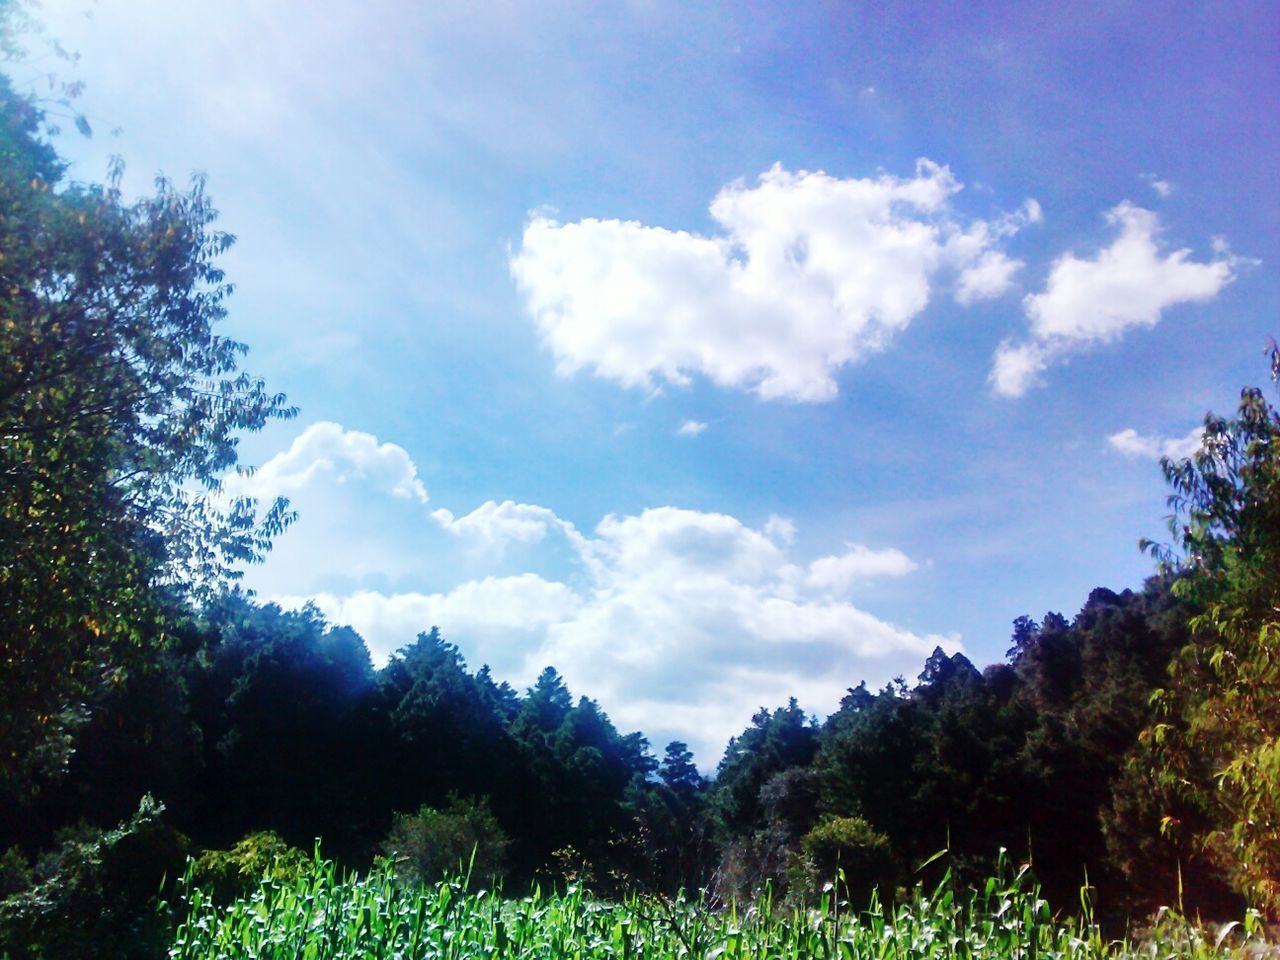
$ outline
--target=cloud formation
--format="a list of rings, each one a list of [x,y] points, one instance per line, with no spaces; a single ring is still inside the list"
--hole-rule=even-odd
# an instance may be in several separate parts
[[[729,737],[740,732],[756,708],[779,705],[795,694],[808,709],[831,710],[855,679],[884,680],[899,672],[912,672],[935,645],[958,649],[957,637],[921,636],[888,623],[856,607],[843,594],[857,579],[904,574],[915,565],[896,551],[877,552],[855,547],[842,557],[821,558],[806,568],[796,565],[787,546],[727,515],[661,507],[626,517],[605,517],[585,545],[583,560],[591,574],[583,605],[572,618],[551,626],[538,653],[541,662],[557,664],[574,684],[600,698],[622,728],[639,727],[660,743],[677,736],[695,746],[703,763],[717,759]]]
[[[729,737],[740,732],[758,707],[780,705],[795,694],[812,710],[833,710],[846,687],[864,679],[874,683],[915,670],[935,645],[959,649],[955,636],[921,635],[879,619],[851,602],[849,592],[870,579],[909,575],[918,565],[901,551],[850,544],[838,555],[797,557],[795,523],[774,515],[757,529],[730,515],[665,506],[604,518],[588,532],[537,504],[487,501],[464,515],[421,507],[427,495],[405,450],[333,423],[313,424],[252,478],[238,478],[261,497],[293,492],[307,502],[303,520],[280,542],[283,564],[248,572],[263,598],[294,608],[314,601],[332,622],[350,624],[365,638],[377,663],[433,625],[461,647],[473,669],[488,662],[497,676],[525,686],[549,663],[560,669],[575,692],[597,698],[622,728],[643,730],[659,748],[671,738],[691,743],[704,766],[715,762]]]
[[[520,249],[510,259],[511,272],[562,376],[585,369],[627,387],[654,388],[657,379],[683,385],[699,374],[721,386],[753,391],[762,398],[818,403],[837,396],[836,371],[884,348],[926,307],[938,275],[946,269],[957,275],[956,298],[963,304],[1005,293],[1021,263],[1005,256],[996,246],[1027,223],[1039,220],[1039,206],[1030,201],[1018,213],[990,223],[978,220],[962,228],[949,203],[962,186],[946,167],[920,159],[913,177],[836,178],[820,172],[790,172],[776,165],[752,188],[738,181],[719,191],[709,210],[722,232],[715,237],[618,220],[587,219],[564,224],[536,214],[525,227]]]
[[[1127,457],[1134,458],[1157,459],[1166,458],[1174,460],[1184,459],[1193,455],[1200,447],[1204,431],[1202,426],[1197,426],[1182,438],[1166,438],[1140,435],[1130,427],[1107,437],[1110,446]]]
[[[225,481],[228,494],[260,497],[291,496],[323,473],[341,485],[352,479],[359,479],[379,492],[424,503],[429,499],[425,486],[418,477],[416,467],[403,447],[390,443],[379,444],[375,435],[347,429],[337,423],[322,421],[312,424],[292,442],[289,449],[272,457],[250,475],[231,476]]]
[[[1172,184],[1153,173],[1143,173],[1142,178],[1160,198],[1167,198],[1172,194],[1173,190]]]
[[[677,435],[685,437],[696,437],[706,430],[708,423],[694,420],[687,420],[677,429]]]
[[[1213,259],[1207,262],[1193,261],[1187,248],[1162,255],[1156,242],[1160,227],[1157,214],[1124,201],[1107,213],[1105,220],[1119,231],[1115,240],[1091,259],[1083,259],[1069,252],[1054,261],[1044,292],[1026,296],[1023,309],[1030,322],[1028,338],[1023,341],[1005,340],[997,349],[989,381],[996,395],[1018,397],[1040,383],[1048,365],[1097,344],[1115,342],[1131,329],[1156,326],[1167,308],[1180,304],[1209,301],[1235,278],[1239,259],[1231,255],[1221,241],[1215,242]]]
[[[535,505],[517,503],[509,500],[499,503],[489,500],[468,514],[458,518],[445,508],[432,511],[432,516],[440,526],[454,536],[500,555],[513,543],[535,544],[541,541],[550,529],[557,529],[576,541],[578,537],[577,531],[548,508]]]

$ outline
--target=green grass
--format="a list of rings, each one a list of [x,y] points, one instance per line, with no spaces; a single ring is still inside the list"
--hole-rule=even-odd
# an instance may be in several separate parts
[[[576,887],[563,894],[536,893],[522,899],[505,899],[491,891],[469,892],[464,880],[411,889],[399,884],[385,865],[363,876],[340,875],[331,863],[317,861],[290,880],[266,879],[251,896],[220,907],[187,881],[174,908],[187,916],[178,928],[168,956],[177,960],[250,958],[304,960],[380,960],[384,958],[578,960],[892,960],[924,958],[1205,958],[1237,955],[1257,937],[1257,923],[1232,925],[1214,936],[1165,914],[1139,945],[1105,940],[1089,920],[1057,921],[1024,870],[988,881],[982,889],[960,895],[948,877],[931,892],[918,886],[907,903],[854,913],[825,897],[815,910],[773,910],[767,899],[749,910],[712,910],[702,903],[637,896],[619,904],[595,900]]]

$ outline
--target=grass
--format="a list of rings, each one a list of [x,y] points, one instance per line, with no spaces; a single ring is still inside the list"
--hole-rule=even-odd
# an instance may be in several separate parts
[[[616,903],[593,899],[580,888],[507,900],[493,891],[469,892],[464,879],[411,889],[401,885],[385,863],[364,876],[339,874],[333,864],[318,860],[288,880],[265,879],[251,896],[221,907],[187,879],[173,907],[186,918],[178,927],[168,956],[174,960],[276,960],[378,960],[396,958],[522,960],[829,960],[964,958],[1082,958],[1209,958],[1239,956],[1257,943],[1259,923],[1232,924],[1213,936],[1166,913],[1140,944],[1104,940],[1085,909],[1085,919],[1064,922],[1053,917],[1027,872],[1006,870],[979,890],[961,893],[948,876],[932,891],[917,887],[907,903],[852,912],[826,894],[815,910],[773,910],[768,898],[748,910],[712,910],[703,902],[638,896]]]

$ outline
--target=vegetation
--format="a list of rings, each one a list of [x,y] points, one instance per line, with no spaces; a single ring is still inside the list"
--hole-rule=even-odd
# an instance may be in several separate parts
[[[1171,661],[1167,683],[1156,694],[1157,715],[1142,733],[1139,762],[1163,802],[1162,827],[1223,873],[1235,890],[1271,917],[1280,917],[1280,698],[1280,545],[1280,417],[1258,388],[1244,390],[1236,419],[1207,417],[1202,447],[1191,459],[1163,464],[1171,489],[1173,548],[1152,548],[1167,569],[1179,575],[1172,590],[1190,604],[1192,638]],[[1280,379],[1280,349],[1273,344],[1270,353],[1273,379]]]
[[[1256,915],[1245,926],[1229,925],[1210,939],[1204,931],[1166,914],[1140,945],[1107,940],[1088,917],[1067,923],[1055,919],[1025,869],[1004,872],[976,889],[957,887],[948,873],[931,889],[918,885],[901,905],[873,902],[865,912],[854,911],[825,894],[812,910],[771,910],[767,901],[752,909],[711,910],[705,902],[634,895],[612,903],[596,901],[574,886],[563,892],[506,899],[490,890],[469,891],[465,879],[405,890],[385,866],[362,877],[341,875],[332,864],[320,863],[292,882],[264,881],[252,895],[222,910],[197,887],[186,885],[175,907],[185,913],[168,955],[175,960],[206,958],[334,957],[559,958],[618,960],[683,957],[689,960],[806,960],[810,958],[1008,958],[1036,956],[1098,960],[1141,956],[1207,958],[1236,954],[1259,934]]]
[[[236,464],[235,434],[293,414],[283,399],[237,368],[244,346],[215,333],[229,289],[213,260],[230,246],[230,236],[211,228],[216,215],[198,179],[187,192],[160,180],[155,196],[130,205],[123,201],[117,168],[105,185],[62,184],[63,164],[39,135],[43,113],[0,76],[0,468],[0,630],[8,647],[0,671],[0,790],[19,794],[64,767],[93,700],[164,644],[166,603],[194,591],[197,596],[236,576],[235,564],[258,558],[289,519],[282,500],[259,516],[253,500],[222,498],[221,474]]]
[[[1208,418],[1202,450],[1186,461],[1168,462],[1174,544],[1155,550],[1162,566],[1141,591],[1093,590],[1076,616],[1017,617],[1006,661],[984,668],[936,649],[914,683],[851,687],[837,711],[820,722],[796,702],[757,712],[707,780],[682,742],[669,743],[659,761],[641,733],[619,731],[593,699],[573,695],[551,666],[523,693],[470,666],[436,628],[425,630],[376,670],[361,637],[310,608],[288,612],[235,591],[237,564],[260,557],[289,520],[287,505],[225,500],[219,479],[236,464],[236,436],[293,411],[238,367],[245,348],[215,333],[229,290],[215,260],[229,245],[200,182],[125,204],[116,170],[105,185],[66,184],[41,109],[0,78],[0,949],[10,956],[666,956],[701,957],[1128,956],[1137,949],[1105,938],[1157,917],[1141,950],[1209,957],[1280,914],[1280,418],[1259,390],[1246,389],[1236,418]],[[1164,906],[1214,920],[1249,918],[1217,943],[1161,911]],[[10,4],[0,0],[0,51],[11,51]],[[1008,877],[1004,849],[1027,865]]]

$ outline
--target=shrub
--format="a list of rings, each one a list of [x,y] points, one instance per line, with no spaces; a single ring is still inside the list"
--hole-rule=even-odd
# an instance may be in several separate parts
[[[192,881],[219,903],[225,904],[249,895],[264,879],[290,882],[309,867],[309,856],[302,851],[288,844],[274,832],[264,831],[247,835],[227,850],[206,850],[192,863]]]
[[[415,814],[396,814],[390,833],[383,844],[383,851],[394,862],[397,875],[404,883],[428,883],[459,874],[469,874],[477,880],[493,881],[503,877],[508,838],[491,812],[486,798],[462,798],[451,794],[448,805],[443,811],[424,804]]]
[[[838,896],[856,909],[863,909],[870,904],[873,891],[878,890],[882,902],[892,903],[900,873],[889,839],[859,817],[837,817],[824,820],[801,839],[801,882],[811,891],[822,888],[828,882],[835,882]]]
[[[109,831],[83,826],[65,835],[58,847],[38,860],[32,882],[0,903],[0,939],[13,957],[68,958],[118,958],[163,956],[163,945],[170,932],[168,915],[157,909],[157,899],[166,884],[180,877],[190,844],[182,834],[160,822],[164,806],[146,795],[130,821]]]

